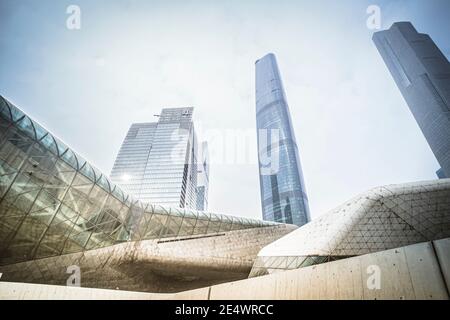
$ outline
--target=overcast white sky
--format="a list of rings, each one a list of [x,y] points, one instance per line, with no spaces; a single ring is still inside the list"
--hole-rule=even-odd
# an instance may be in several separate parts
[[[393,21],[410,20],[420,32],[429,33],[448,58],[450,53],[448,13],[450,9],[449,1],[400,0],[396,1],[243,1],[64,1],[0,0],[0,92],[104,172],[108,174],[131,122],[152,122],[163,107],[195,106],[194,117],[201,132],[232,133],[238,131],[256,132],[254,89],[254,61],[269,52],[276,53],[281,70],[299,148],[313,219],[361,192],[379,185],[433,179],[439,166],[371,40],[372,31],[366,27],[366,8],[372,3],[381,7],[382,28],[389,28]],[[211,164],[209,210],[261,219],[258,171],[255,148],[250,153],[250,164]],[[82,16],[81,30],[67,30],[66,25],[66,7],[71,4],[80,5]]]

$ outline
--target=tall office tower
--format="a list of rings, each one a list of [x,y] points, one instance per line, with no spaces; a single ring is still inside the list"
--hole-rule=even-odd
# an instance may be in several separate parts
[[[197,160],[199,149],[192,119],[193,108],[164,108],[157,123],[137,123],[132,125],[127,134],[117,157],[111,173],[111,180],[137,199],[146,202],[180,208],[201,209],[206,207],[197,208],[198,185],[197,184],[198,176],[202,174],[197,168],[199,165]],[[208,180],[204,181],[202,177],[201,184],[207,188]],[[208,200],[203,198],[203,202]],[[207,193],[203,197],[207,197]]]
[[[410,22],[397,22],[388,30],[377,32],[373,35],[373,40],[422,131],[441,167],[437,173],[439,177],[450,177],[450,63],[428,35],[418,33]]]
[[[309,205],[305,189],[297,145],[294,135],[291,118],[276,59],[273,54],[269,54],[256,61],[256,115],[258,134],[258,150],[260,185],[263,219],[267,220],[294,224],[300,226],[310,221]]]

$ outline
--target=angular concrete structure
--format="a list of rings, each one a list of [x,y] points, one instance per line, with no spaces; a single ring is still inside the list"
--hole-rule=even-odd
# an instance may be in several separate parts
[[[251,277],[304,267],[390,249],[427,241],[431,241],[450,237],[450,179],[439,180],[377,187],[350,200],[330,212],[323,215],[302,227],[265,247],[259,252],[258,257],[252,269]]]
[[[275,299],[298,300],[322,299],[329,300],[418,300],[448,300],[450,287],[443,272],[443,260],[450,262],[450,257],[448,251],[440,252],[435,249],[441,247],[449,248],[450,238],[437,241],[420,243],[403,247],[368,254],[292,270],[236,282],[212,286],[209,295],[210,300],[242,299],[271,300]],[[379,278],[373,283],[374,276]]]
[[[148,240],[132,241],[83,252],[61,255],[18,263],[0,266],[0,273],[3,273],[1,281],[49,284],[65,286],[69,278],[68,267],[73,266],[79,267],[81,272],[80,282],[82,287],[160,293],[178,292],[226,282],[244,279],[248,277],[258,252],[261,248],[292,230],[294,226],[280,225],[276,226],[215,233],[215,234],[186,237],[174,237],[156,240]]]
[[[177,300],[306,300],[314,299],[337,300],[387,300],[448,300],[450,289],[448,264],[450,260],[450,238],[441,240],[426,242],[322,264],[239,281],[226,283],[173,294],[162,294],[72,287],[0,282],[0,299],[108,299]],[[372,283],[374,266],[378,267],[379,275],[378,281]]]

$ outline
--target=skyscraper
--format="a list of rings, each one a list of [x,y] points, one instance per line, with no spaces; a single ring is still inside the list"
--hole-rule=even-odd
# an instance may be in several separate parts
[[[207,193],[199,195],[198,188],[203,187],[207,189],[208,179],[201,178],[201,185],[197,184],[199,175],[203,174],[203,169],[208,163],[198,163],[199,151],[197,140],[192,120],[193,108],[164,108],[157,123],[136,123],[132,125],[127,134],[117,157],[111,173],[111,180],[119,185],[126,191],[141,201],[174,207],[206,210]],[[200,207],[196,205],[203,203]]]
[[[441,177],[450,177],[450,63],[428,35],[418,33],[410,22],[397,22],[388,30],[377,32],[373,35],[373,40],[393,77],[441,167],[437,174]]]
[[[263,219],[272,221],[290,223],[300,226],[306,224],[310,219],[309,207],[302,173],[297,144],[295,138],[288,106],[275,56],[271,53],[256,61],[256,115],[258,134],[258,150],[260,185]]]

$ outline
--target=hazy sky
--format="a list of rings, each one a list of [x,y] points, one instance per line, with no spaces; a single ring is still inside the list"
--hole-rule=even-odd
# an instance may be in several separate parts
[[[0,0],[0,92],[108,175],[131,122],[152,122],[163,107],[195,106],[194,117],[200,132],[211,139],[211,145],[220,145],[220,137],[226,137],[230,144],[224,149],[231,154],[236,151],[232,138],[238,132],[255,137],[254,61],[269,52],[276,53],[284,83],[300,153],[313,219],[361,192],[379,185],[433,179],[439,166],[395,84],[371,40],[372,31],[366,27],[367,7],[372,4],[380,6],[382,28],[388,28],[395,21],[411,21],[420,32],[429,33],[446,56],[450,57],[450,19],[450,1],[413,0],[373,1],[150,1],[74,0],[68,1]],[[211,164],[210,189],[210,210],[234,215],[261,218],[256,148],[249,144],[247,165],[228,159]],[[81,30],[66,29],[66,9],[71,3],[81,7]]]

